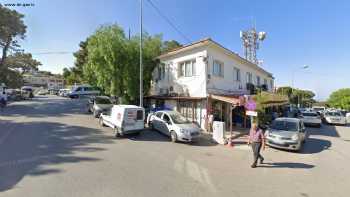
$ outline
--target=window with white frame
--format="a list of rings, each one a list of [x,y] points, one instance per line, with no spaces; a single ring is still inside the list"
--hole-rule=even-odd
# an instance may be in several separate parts
[[[260,81],[260,76],[256,76],[257,84],[255,85],[260,86],[261,82]]]
[[[178,76],[181,77],[189,77],[197,75],[196,70],[197,70],[196,67],[196,60],[188,60],[190,61],[186,61],[179,63],[179,71]]]
[[[234,81],[241,81],[241,78],[240,69],[239,69],[235,67],[234,68]]]
[[[247,83],[252,83],[252,73],[248,72],[246,73]]]
[[[224,76],[223,69],[224,69],[223,67],[223,63],[217,60],[214,60],[213,64],[213,68],[212,73],[214,76],[218,76],[222,77]]]

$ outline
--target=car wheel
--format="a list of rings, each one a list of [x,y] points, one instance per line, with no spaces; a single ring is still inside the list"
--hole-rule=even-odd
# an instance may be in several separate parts
[[[101,127],[102,125],[102,127],[105,126],[103,122],[103,120],[101,116],[99,119],[99,123]]]
[[[153,126],[152,122],[149,122],[149,125],[148,125],[150,129],[154,130],[154,126]]]
[[[115,138],[119,138],[123,136],[119,133],[119,130],[116,126],[114,129]]]
[[[171,138],[171,141],[175,143],[176,141],[177,143],[177,136],[175,132],[173,131],[171,131],[171,136],[170,134]]]

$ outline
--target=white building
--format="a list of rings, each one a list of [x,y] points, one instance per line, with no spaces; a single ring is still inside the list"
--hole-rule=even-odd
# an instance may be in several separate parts
[[[248,84],[252,84],[257,87],[262,87],[269,91],[273,92],[274,80],[272,74],[266,71],[257,65],[250,62],[212,40],[208,38],[176,49],[161,55],[157,58],[160,62],[154,71],[150,94],[146,103],[150,105],[155,104],[158,106],[164,105],[169,108],[176,110],[200,124],[202,128],[206,128],[206,123],[208,119],[208,115],[212,113],[222,121],[229,122],[229,117],[224,115],[229,113],[232,105],[240,106],[240,96],[250,94],[249,87],[253,86]]]
[[[39,73],[34,73],[24,74],[23,78],[24,80],[24,85],[27,85],[35,87],[41,87],[49,89],[60,89],[64,88],[64,80],[61,76],[43,74],[38,72]]]

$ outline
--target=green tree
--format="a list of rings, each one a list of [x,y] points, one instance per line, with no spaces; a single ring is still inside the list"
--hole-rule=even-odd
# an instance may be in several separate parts
[[[5,65],[5,61],[9,50],[18,48],[19,46],[18,42],[18,38],[23,39],[24,39],[26,31],[26,27],[23,21],[23,19],[24,15],[21,14],[14,10],[11,10],[7,8],[0,5],[0,46],[2,49],[2,55],[0,61],[0,73],[5,73],[4,70],[6,70]]]
[[[309,106],[316,101],[313,99],[315,95],[312,91],[307,90],[295,89],[288,86],[284,86],[286,87],[282,87],[278,88],[277,93],[288,97],[290,103],[296,105],[299,103],[302,106]]]
[[[161,52],[164,53],[174,49],[183,46],[180,43],[174,40],[169,40],[171,41],[164,41],[162,45]]]
[[[330,96],[327,102],[331,107],[344,109],[346,110],[350,110],[350,88],[343,88],[345,89],[340,89],[336,91],[333,92]]]
[[[32,70],[38,70],[38,66],[42,65],[41,64],[40,62],[32,58],[32,55],[29,53],[22,53],[18,52],[11,55],[6,58],[5,64],[7,68],[15,69],[16,70],[22,74]]]

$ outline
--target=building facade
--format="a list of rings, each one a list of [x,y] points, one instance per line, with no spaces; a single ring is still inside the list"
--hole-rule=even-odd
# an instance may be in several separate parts
[[[60,89],[64,88],[64,79],[60,76],[55,75],[51,75],[43,74],[39,72],[34,72],[36,73],[30,73],[24,74],[23,78],[24,80],[24,85],[29,86],[37,87],[41,87],[49,89]]]
[[[203,129],[207,128],[208,115],[213,114],[218,119],[229,122],[231,115],[227,116],[232,110],[232,105],[239,106],[239,97],[251,94],[251,87],[260,87],[267,91],[274,91],[274,79],[271,73],[266,71],[260,67],[246,60],[235,53],[225,48],[219,44],[208,38],[174,50],[159,56],[159,64],[155,69],[153,73],[153,80],[151,84],[151,88],[150,95],[147,100],[149,105],[163,106],[180,112],[188,118],[199,124]]]

